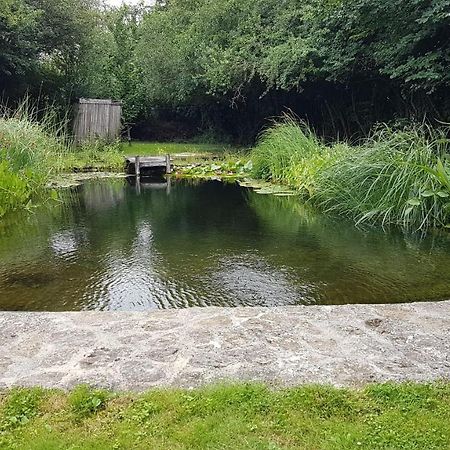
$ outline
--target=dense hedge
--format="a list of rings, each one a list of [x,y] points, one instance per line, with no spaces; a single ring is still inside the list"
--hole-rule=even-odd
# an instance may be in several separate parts
[[[289,108],[312,124],[319,132],[329,136],[365,134],[375,122],[406,119],[450,121],[450,4],[448,0],[347,0],[221,0],[171,0],[157,3],[154,7],[139,6],[100,10],[95,0],[0,0],[0,83],[5,89],[3,96],[19,96],[28,89],[45,97],[55,96],[63,104],[78,95],[122,98],[125,102],[126,121],[136,122],[162,116],[188,122],[192,128],[219,130],[242,140],[255,136],[267,118]]]

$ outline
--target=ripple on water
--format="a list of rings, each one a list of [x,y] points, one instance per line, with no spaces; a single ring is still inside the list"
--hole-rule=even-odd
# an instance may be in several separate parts
[[[329,304],[434,300],[446,298],[450,295],[450,234],[435,235],[422,239],[394,230],[387,232],[377,229],[358,230],[350,223],[327,218],[300,204],[298,199],[256,195],[233,184],[173,182],[171,190],[146,188],[140,192],[123,180],[89,182],[78,188],[68,200],[52,209],[37,209],[33,215],[19,214],[13,221],[3,224],[0,246],[0,310],[146,310],[154,308],[183,308],[193,306],[266,306],[308,304]]]

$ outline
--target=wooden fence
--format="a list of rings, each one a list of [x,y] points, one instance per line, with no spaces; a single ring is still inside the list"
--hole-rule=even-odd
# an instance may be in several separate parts
[[[107,141],[112,141],[116,139],[120,136],[122,125],[121,121],[122,103],[108,99],[87,99],[81,98],[75,106],[74,133],[75,140],[78,144],[86,141],[99,139]]]

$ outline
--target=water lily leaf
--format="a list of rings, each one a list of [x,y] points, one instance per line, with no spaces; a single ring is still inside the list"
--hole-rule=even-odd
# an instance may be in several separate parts
[[[249,179],[244,179],[243,181],[239,181],[239,185],[243,187],[253,188],[255,189],[259,189],[272,186],[271,183],[265,181]]]
[[[254,191],[260,194],[265,194],[284,195],[284,194],[291,195],[296,193],[290,189],[283,186],[273,185],[268,185],[268,186],[257,189]]]

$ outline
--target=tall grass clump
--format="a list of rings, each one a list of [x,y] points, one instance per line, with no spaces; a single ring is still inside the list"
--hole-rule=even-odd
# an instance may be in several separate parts
[[[372,135],[358,146],[339,144],[328,146],[318,140],[310,130],[290,118],[286,118],[264,133],[252,155],[255,177],[294,186],[306,193],[311,202],[328,212],[347,216],[359,223],[379,223],[383,225],[400,225],[412,230],[424,231],[432,227],[450,227],[450,165],[449,160],[450,142],[446,135],[446,130],[436,130],[423,125],[413,125],[400,130],[394,130],[385,125],[377,128]]]
[[[345,145],[341,144],[332,149],[323,144],[306,124],[296,122],[291,116],[285,116],[282,121],[276,124],[262,133],[257,146],[252,153],[253,176],[277,183],[284,183],[306,192],[310,197],[315,191],[315,184],[318,173],[342,157],[349,148]]]
[[[393,130],[385,125],[375,131],[361,146],[357,147],[337,164],[333,164],[320,173],[317,180],[317,190],[313,200],[327,211],[340,213],[351,217],[358,223],[375,223],[400,225],[413,230],[425,230],[431,227],[444,227],[450,222],[450,168],[448,162],[449,141],[442,131],[429,129],[422,126],[415,126],[402,130]]]
[[[3,109],[0,113],[0,217],[12,210],[28,205],[41,194],[46,183],[52,171],[57,169],[61,164],[62,156],[67,150],[64,140],[60,135],[58,127],[48,113],[38,122],[33,111],[24,104],[13,112]]]

